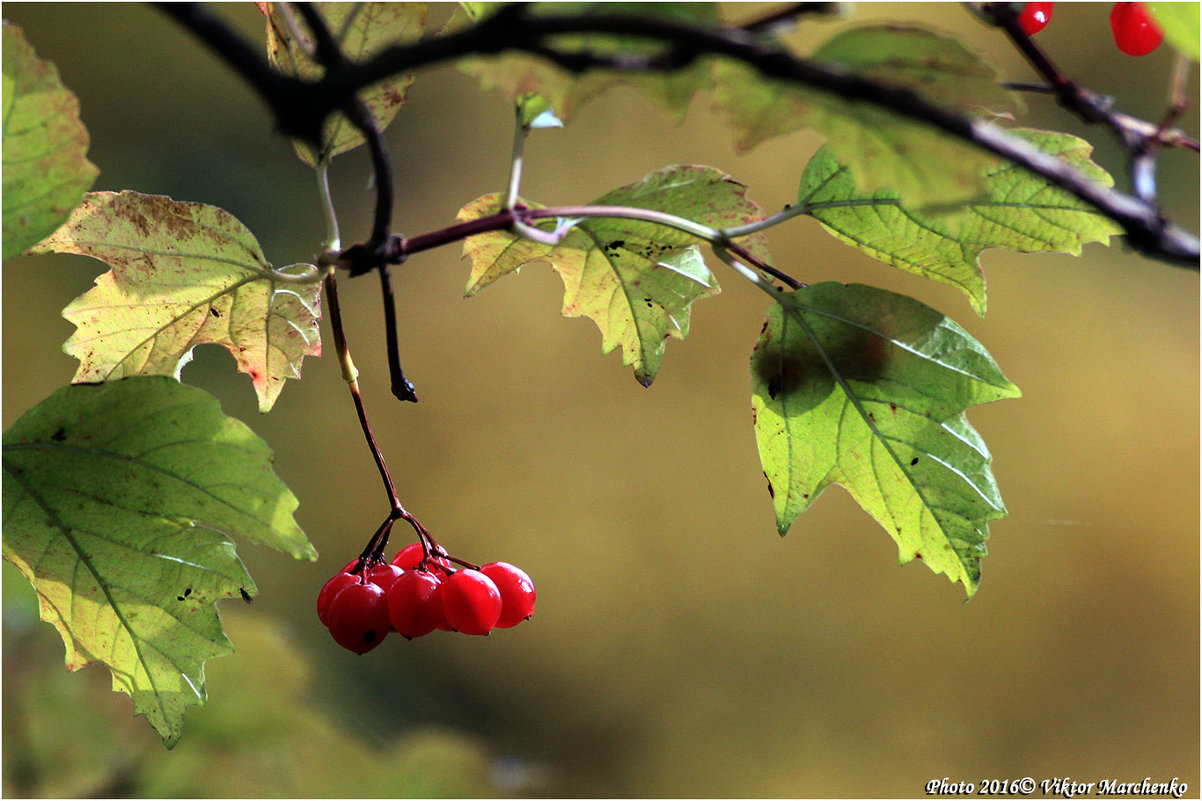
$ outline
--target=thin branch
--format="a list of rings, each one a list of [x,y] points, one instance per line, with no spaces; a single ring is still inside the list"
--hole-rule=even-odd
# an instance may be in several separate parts
[[[1055,95],[1059,104],[1088,124],[1103,123],[1112,130],[1126,149],[1133,155],[1132,176],[1136,195],[1149,204],[1155,204],[1154,189],[1148,196],[1147,175],[1155,166],[1147,163],[1151,153],[1163,146],[1181,147],[1199,152],[1199,142],[1170,125],[1177,120],[1173,110],[1177,105],[1177,95],[1171,90],[1170,111],[1159,125],[1116,111],[1113,98],[1100,95],[1069,79],[1055,65],[1051,59],[1022,27],[1011,3],[985,3],[981,9],[983,14],[1002,28],[1012,43],[1028,61],[1031,66],[1048,83],[1040,90],[1039,85],[1015,84],[1021,88],[1032,91],[1043,91]],[[1172,84],[1176,85],[1181,72],[1179,57]],[[1155,146],[1149,140],[1155,140]]]
[[[528,16],[522,4],[512,4],[468,29],[387,48],[366,62],[350,64],[311,83],[277,76],[269,81],[262,76],[263,63],[247,64],[244,56],[226,57],[268,101],[286,133],[304,130],[316,142],[320,132],[320,121],[360,90],[394,74],[471,55],[493,55],[509,50],[536,52],[578,70],[598,68],[663,71],[680,67],[703,54],[727,57],[748,65],[764,76],[832,93],[846,100],[868,102],[908,119],[917,121],[1014,162],[1094,206],[1124,229],[1129,246],[1151,257],[1198,270],[1199,246],[1197,237],[1167,222],[1153,204],[1096,184],[1055,157],[1042,152],[1025,141],[988,122],[930,102],[910,90],[881,84],[865,77],[803,59],[741,28],[692,25],[673,21],[617,16]],[[589,52],[561,53],[547,43],[564,34],[615,34],[635,36],[670,46],[666,53],[605,55]],[[183,12],[173,3],[164,10],[193,29],[223,57],[227,55],[221,44],[235,35],[215,36],[207,13]]]
[[[758,70],[762,75],[833,93],[847,100],[870,102],[906,118],[921,122],[1018,164],[1094,206],[1125,229],[1130,246],[1147,255],[1197,270],[1200,246],[1195,236],[1165,221],[1155,206],[1092,182],[1057,158],[1042,152],[1029,143],[982,119],[975,119],[933,103],[907,89],[883,85],[871,79],[799,58],[738,28],[712,28],[654,19],[615,17],[521,16],[520,11],[499,12],[470,29],[410,45],[389,47],[369,61],[350,66],[341,76],[346,88],[367,85],[397,72],[462,56],[466,53],[487,54],[513,50],[549,52],[544,40],[557,35],[572,33],[607,33],[641,37],[673,45],[674,60],[706,53],[734,58]],[[637,58],[626,55],[619,64],[612,56],[587,53],[564,54],[558,63],[579,69],[608,68],[636,69]],[[652,54],[641,67],[659,69],[662,55]]]

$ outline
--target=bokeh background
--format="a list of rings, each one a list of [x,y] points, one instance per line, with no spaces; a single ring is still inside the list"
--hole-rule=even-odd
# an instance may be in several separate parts
[[[560,318],[561,283],[548,268],[531,268],[466,301],[458,247],[419,255],[397,270],[402,358],[422,402],[404,406],[389,397],[377,282],[341,282],[348,331],[373,423],[405,502],[451,550],[474,560],[504,559],[524,566],[539,585],[539,610],[531,622],[488,638],[443,636],[391,641],[362,658],[334,646],[312,612],[317,589],[368,537],[388,509],[333,358],[309,359],[268,416],[258,415],[249,382],[219,348],[200,348],[183,378],[212,392],[275,448],[278,472],[302,500],[298,519],[322,554],[312,565],[244,544],[239,550],[262,591],[254,606],[222,605],[237,654],[208,664],[209,706],[190,712],[183,741],[170,753],[97,667],[68,675],[56,633],[37,621],[29,587],[4,565],[3,793],[7,796],[914,796],[932,779],[1182,780],[1199,791],[1199,276],[1113,247],[1088,246],[1083,257],[986,253],[991,311],[979,320],[960,294],[878,264],[800,220],[769,233],[778,266],[806,281],[864,282],[913,295],[951,315],[985,343],[1025,397],[970,412],[989,445],[1010,516],[992,526],[982,586],[975,599],[915,562],[899,570],[894,543],[838,487],[825,494],[784,539],[777,537],[751,430],[747,361],[766,308],[760,293],[723,270],[723,295],[695,306],[691,339],[669,344],[665,366],[651,389],[640,388],[588,321]],[[5,3],[3,10],[79,96],[102,189],[129,188],[222,206],[250,226],[275,264],[312,260],[323,231],[312,175],[239,80],[158,12],[142,5]],[[566,130],[536,133],[529,145],[523,195],[549,203],[583,202],[672,162],[723,167],[768,210],[789,202],[817,136],[800,132],[741,155],[705,96],[696,99],[683,126],[633,92],[618,90],[586,106]],[[389,133],[398,190],[395,229],[411,235],[448,225],[461,205],[505,184],[512,118],[505,101],[449,67],[423,72]],[[61,345],[72,329],[58,314],[103,268],[81,257],[17,258],[3,264],[3,425],[73,377]],[[1140,60],[1120,56],[1109,39],[1106,4],[1059,4],[1040,41],[1062,67],[1140,118],[1159,119],[1173,59],[1166,48]],[[804,52],[849,23],[909,20],[963,37],[1011,80],[1032,77],[1001,39],[956,4],[864,4],[847,19],[807,22],[791,35]],[[366,157],[360,151],[337,158],[332,174],[346,242],[365,236],[371,216]],[[1198,217],[1198,156],[1168,152],[1159,171],[1166,207],[1193,231]],[[1042,97],[1028,97],[1030,124],[1087,135],[1112,172],[1123,164],[1105,132],[1085,130]],[[249,36],[262,37],[262,20],[250,3],[218,7]],[[731,4],[728,17],[751,17],[764,5]],[[1182,124],[1198,131],[1196,106]]]

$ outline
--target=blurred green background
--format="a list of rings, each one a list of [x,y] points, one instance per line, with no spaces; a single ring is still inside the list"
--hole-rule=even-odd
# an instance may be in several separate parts
[[[505,559],[527,568],[540,589],[533,621],[487,638],[433,636],[355,656],[335,646],[312,612],[317,589],[369,536],[388,509],[333,356],[309,360],[269,415],[258,416],[249,382],[219,348],[200,348],[183,378],[214,393],[276,449],[278,472],[302,500],[298,519],[323,556],[313,565],[248,545],[239,548],[262,592],[254,605],[221,608],[238,653],[208,664],[210,705],[190,713],[182,742],[170,753],[97,667],[67,675],[57,634],[37,620],[28,585],[4,566],[4,794],[58,796],[914,796],[933,778],[1173,779],[1199,789],[1199,294],[1197,273],[1146,261],[1116,246],[1089,246],[1083,258],[986,253],[991,312],[979,320],[962,295],[871,261],[801,220],[769,233],[778,266],[806,281],[864,282],[913,295],[951,315],[985,343],[1025,397],[970,413],[989,445],[1010,516],[992,526],[981,591],[973,599],[917,562],[898,570],[895,544],[838,488],[826,494],[785,539],[777,537],[751,430],[747,361],[766,309],[761,294],[723,270],[723,296],[695,305],[691,339],[670,343],[661,376],[645,391],[613,354],[603,358],[593,324],[558,316],[562,285],[548,268],[531,268],[466,302],[458,247],[422,254],[396,270],[403,362],[422,399],[415,407],[389,397],[377,282],[343,280],[340,294],[369,412],[404,501],[451,551],[473,560]],[[6,3],[3,10],[79,96],[102,189],[128,188],[222,206],[251,227],[276,265],[312,259],[323,233],[313,181],[247,88],[153,8],[131,5]],[[729,171],[768,210],[791,201],[815,135],[788,135],[741,156],[706,96],[696,98],[683,127],[638,95],[620,89],[586,106],[568,128],[531,138],[523,195],[548,203],[583,202],[670,163],[708,163]],[[448,225],[461,205],[505,184],[512,114],[504,101],[448,67],[423,72],[389,134],[398,191],[395,229],[412,235]],[[75,364],[59,350],[72,329],[58,314],[103,268],[81,257],[14,258],[3,266],[3,425],[71,379]],[[1138,61],[1117,54],[1107,27],[1108,4],[1059,4],[1040,41],[1063,69],[1147,120],[1161,116],[1172,59],[1166,48]],[[1001,39],[956,4],[858,4],[849,18],[805,23],[791,35],[804,52],[850,23],[911,20],[961,37],[1012,80],[1032,77]],[[332,170],[346,243],[366,235],[372,209],[364,154],[339,156]],[[1198,156],[1171,151],[1161,159],[1161,190],[1170,213],[1192,229],[1199,213]],[[1087,135],[1107,169],[1123,171],[1109,136],[1066,119],[1047,98],[1029,97],[1030,124]],[[263,35],[258,11],[241,3],[217,8],[251,37]],[[727,16],[749,18],[764,5],[731,4]],[[1182,124],[1198,131],[1196,106]]]

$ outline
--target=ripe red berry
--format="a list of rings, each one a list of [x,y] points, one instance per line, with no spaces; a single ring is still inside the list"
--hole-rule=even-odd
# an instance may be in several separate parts
[[[386,592],[392,585],[405,572],[400,568],[391,564],[383,564],[371,568],[367,571],[366,576],[368,581],[375,584]]]
[[[443,581],[441,593],[446,623],[459,632],[471,635],[484,635],[494,628],[501,614],[502,604],[500,592],[492,579],[477,570],[466,568],[457,571]]]
[[[441,582],[433,572],[424,570],[405,570],[386,592],[387,605],[392,627],[399,633],[408,638],[423,636],[431,632],[443,622],[444,613],[440,590]]]
[[[1114,4],[1110,16],[1110,23],[1114,40],[1120,51],[1128,55],[1137,56],[1148,54],[1157,48],[1163,39],[1163,33],[1153,19],[1145,4],[1141,2],[1119,2]]]
[[[421,543],[411,543],[400,550],[392,560],[392,564],[404,570],[409,570],[417,567],[424,556],[424,551]],[[431,568],[445,568],[449,570],[451,566],[449,561],[445,559],[446,551],[438,546],[437,553],[433,554],[428,564]]]
[[[502,603],[502,612],[496,624],[496,628],[509,628],[529,618],[533,613],[536,597],[535,587],[528,574],[515,566],[506,562],[494,562],[481,566],[480,571],[494,581],[501,595]]]
[[[358,581],[358,577],[352,575],[347,572],[343,571],[336,574],[324,584],[318,595],[316,607],[319,619],[324,625],[328,625],[328,610],[330,602],[335,594],[348,584]]]
[[[329,604],[328,613],[328,624],[331,635],[338,644],[358,654],[363,654],[379,645],[388,633],[391,625],[384,591],[373,583],[355,583],[346,585],[334,595]]]
[[[420,542],[416,542],[408,545],[401,549],[392,560],[390,563],[404,570],[409,570],[415,568],[420,562],[424,555],[424,550]]]
[[[1027,2],[1018,17],[1019,24],[1028,35],[1034,35],[1043,29],[1051,19],[1054,2]]]

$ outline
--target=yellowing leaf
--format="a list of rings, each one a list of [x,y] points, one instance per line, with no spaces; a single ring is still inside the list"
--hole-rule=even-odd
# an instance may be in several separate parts
[[[997,162],[985,170],[983,198],[945,205],[937,211],[916,207],[892,189],[858,190],[851,168],[841,163],[826,145],[809,161],[802,179],[798,203],[835,236],[887,264],[963,289],[979,314],[986,309],[985,281],[980,264],[980,253],[991,247],[1027,252],[1058,251],[1079,255],[1085,242],[1106,242],[1123,231],[1095,208],[1009,161]],[[1109,175],[1090,160],[1091,146],[1082,140],[1066,134],[1017,129],[1011,132],[1035,144],[1043,151],[1057,156],[1082,174],[1107,187],[1114,183]]]
[[[621,345],[624,364],[633,367],[637,381],[649,386],[662,363],[666,338],[686,339],[692,302],[719,293],[718,283],[705,265],[693,235],[657,223],[616,217],[580,218],[559,244],[553,246],[524,239],[504,230],[469,237],[464,244],[464,256],[472,262],[466,293],[471,296],[500,277],[534,261],[547,261],[559,274],[565,285],[562,313],[568,317],[588,316],[602,332],[604,354]],[[716,228],[733,227],[761,219],[760,208],[744,197],[744,187],[713,167],[677,166],[660,170],[597,199],[593,205],[622,206],[662,211]],[[461,220],[477,219],[500,210],[500,197],[490,194],[468,205],[458,213]],[[764,254],[762,237],[749,238],[748,246]]]
[[[811,126],[822,133],[840,161],[852,167],[860,191],[888,187],[896,190],[917,206],[973,198],[981,192],[981,172],[993,158],[984,152],[871,103],[844,99],[834,94],[788,82],[763,78],[758,72],[741,64],[720,61],[715,68],[715,103],[730,116],[740,147],[746,149],[776,136]],[[869,26],[840,33],[811,55],[814,62],[879,82],[882,86],[909,89],[928,101],[966,113],[1007,112],[1015,107],[1011,95],[1000,87],[994,71],[957,41],[919,28],[896,26]]]
[[[53,64],[39,59],[19,28],[4,22],[3,31],[3,259],[18,255],[50,234],[65,221],[95,180],[99,170],[85,158],[89,141],[87,130],[79,120],[79,105],[75,95],[64,87]]]
[[[822,283],[785,295],[772,307],[751,359],[754,425],[758,447],[782,536],[828,485],[841,483],[896,541],[902,563],[920,556],[930,569],[962,584],[971,597],[978,585],[989,521],[1006,513],[990,468],[988,448],[963,415],[969,406],[1020,395],[980,344],[952,321],[911,298],[866,286]]]
[[[80,360],[76,382],[105,381],[133,375],[178,375],[197,344],[221,344],[234,356],[240,371],[250,375],[263,413],[271,409],[287,378],[299,378],[303,356],[320,354],[320,284],[314,266],[300,265],[272,271],[253,235],[229,213],[213,206],[130,192],[89,194],[65,225],[31,251],[73,253],[98,259],[113,268],[97,278],[95,287],[69,304],[63,315],[78,327],[63,349]]]
[[[319,2],[313,4],[325,21],[344,56],[352,62],[366,61],[389,45],[417,41],[425,28],[428,4],[408,2]],[[301,17],[293,10],[284,10],[279,3],[259,3],[267,19],[267,51],[270,62],[286,73],[317,81],[324,73],[324,68],[311,57],[313,41]],[[314,167],[358,146],[366,140],[341,112],[330,116],[323,127],[323,146],[317,152],[307,143],[295,142],[298,157],[307,164]],[[414,81],[413,73],[402,73],[359,92],[378,130],[386,128],[404,104],[407,91]]]
[[[26,413],[3,436],[3,552],[37,591],[42,619],[54,625],[64,640],[67,666],[73,670],[98,661],[111,670],[114,688],[131,695],[136,714],[144,714],[170,747],[179,739],[185,709],[205,703],[204,662],[233,651],[214,606],[217,600],[252,596],[256,589],[227,535],[233,535],[307,559],[317,556],[292,517],[298,502],[272,471],[270,449],[242,423],[223,415],[216,401],[205,392],[162,377],[140,377],[102,384],[66,386]]]

